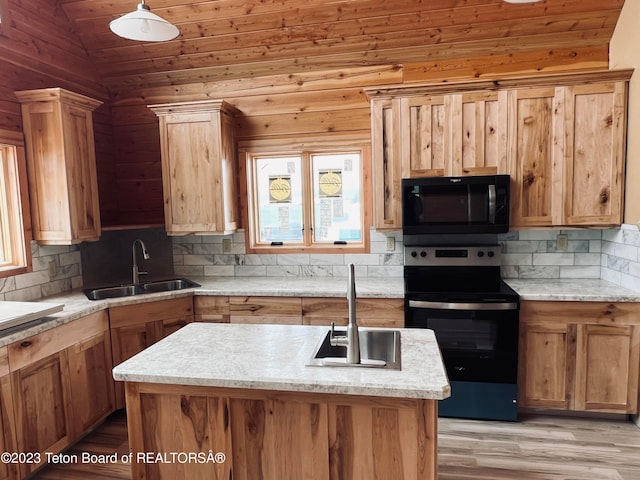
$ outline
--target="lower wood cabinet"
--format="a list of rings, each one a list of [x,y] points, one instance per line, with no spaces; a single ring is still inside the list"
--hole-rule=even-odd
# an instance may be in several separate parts
[[[525,301],[521,303],[520,324],[519,398],[521,406],[526,407],[629,414],[638,412],[638,386],[640,371],[640,303],[573,302]]]
[[[194,301],[195,315],[196,321],[220,323],[260,323],[283,324],[329,325],[334,321],[336,325],[346,325],[348,321],[348,306],[346,298],[324,297],[271,297],[249,296],[245,297],[235,296],[195,296]],[[397,328],[404,327],[404,304],[402,299],[368,298],[357,298],[357,317],[359,326]]]
[[[111,331],[111,344],[114,367],[190,322],[194,320],[193,296],[112,307],[109,312]],[[115,403],[117,409],[125,407],[124,394],[124,388],[121,382],[115,382]]]
[[[88,316],[8,345],[8,355],[16,434],[16,452],[42,453],[40,463],[19,462],[20,477],[28,475],[40,466],[46,459],[44,452],[58,453],[113,411],[113,381],[111,377],[111,356],[108,348],[109,328],[107,311],[100,311]]]
[[[404,328],[404,299],[366,298],[356,298],[356,318],[359,326],[369,327]],[[303,324],[310,325],[330,325],[332,321],[337,325],[348,325],[348,302],[346,298],[304,297],[302,301]]]
[[[16,447],[16,437],[14,411],[9,370],[7,347],[0,347],[0,452],[17,452]],[[0,480],[8,480],[18,478],[18,463],[4,462],[0,462]]]

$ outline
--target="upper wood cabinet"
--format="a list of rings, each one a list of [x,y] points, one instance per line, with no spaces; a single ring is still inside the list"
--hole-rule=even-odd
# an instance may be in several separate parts
[[[624,176],[627,87],[632,70],[573,74],[560,74],[521,78],[441,84],[404,86],[366,90],[371,99],[373,179],[374,191],[382,193],[374,197],[374,226],[379,229],[401,229],[401,178],[426,176],[449,176],[495,174],[510,174],[512,179],[511,227],[564,226],[610,226],[622,223]]]
[[[541,88],[516,89],[509,91],[509,149],[510,171],[513,181],[511,215],[511,226],[516,227],[539,226],[609,226],[622,224],[625,159],[627,83],[623,78],[595,83]]]
[[[58,88],[14,92],[22,105],[23,128],[26,140],[27,162],[34,238],[43,244],[70,244],[97,240],[101,233],[92,113],[102,102]]]
[[[203,234],[227,234],[237,231],[238,225],[237,169],[235,132],[233,118],[237,111],[224,101],[199,101],[148,106],[159,116],[165,220],[166,231],[170,235]]]

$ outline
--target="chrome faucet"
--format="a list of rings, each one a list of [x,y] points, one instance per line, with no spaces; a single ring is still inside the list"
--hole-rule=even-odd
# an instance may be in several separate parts
[[[137,262],[136,247],[136,243],[140,244],[142,250],[143,258],[147,261],[150,257],[146,247],[143,241],[139,239],[135,239],[133,243],[132,248],[133,266],[132,264],[132,280],[134,284],[139,284],[139,276],[147,274],[148,272],[139,270]]]
[[[332,321],[331,328],[330,342],[332,346],[347,346],[347,351],[346,362],[350,364],[361,364],[359,333],[356,317],[356,296],[354,264],[348,264],[348,283],[347,288],[348,310],[348,316],[347,337],[338,337],[334,336],[334,329],[335,325]]]

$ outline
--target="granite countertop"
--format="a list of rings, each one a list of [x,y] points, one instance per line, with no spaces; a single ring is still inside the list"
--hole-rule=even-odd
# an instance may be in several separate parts
[[[28,337],[103,309],[112,307],[194,295],[226,295],[340,297],[346,295],[347,277],[191,277],[191,279],[202,285],[198,288],[95,301],[88,300],[84,294],[78,290],[44,298],[40,302],[64,303],[64,311],[21,325],[0,331],[0,347]],[[565,301],[640,302],[640,293],[603,280],[591,279],[506,279],[506,282],[520,294],[522,300]],[[375,278],[366,277],[356,279],[358,298],[403,298],[404,293],[403,277]]]
[[[328,367],[306,366],[317,344],[329,329],[324,326],[283,325],[256,325],[192,323],[114,368],[113,377],[117,380],[134,382],[240,388],[406,398],[443,399],[450,396],[450,387],[433,331],[422,329],[401,330],[401,370],[361,367]]]

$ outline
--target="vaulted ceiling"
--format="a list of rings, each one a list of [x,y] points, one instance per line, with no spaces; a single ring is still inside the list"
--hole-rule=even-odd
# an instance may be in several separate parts
[[[552,51],[562,49],[588,50],[607,48],[625,0],[544,0],[538,3],[521,5],[506,3],[502,0],[211,0],[205,1],[169,0],[146,0],[152,11],[178,26],[181,33],[177,40],[161,43],[143,43],[121,39],[108,29],[109,21],[135,9],[138,0],[57,0],[71,22],[106,86],[115,89],[173,85],[370,65],[418,63],[462,62],[471,57],[509,55],[531,51]]]

